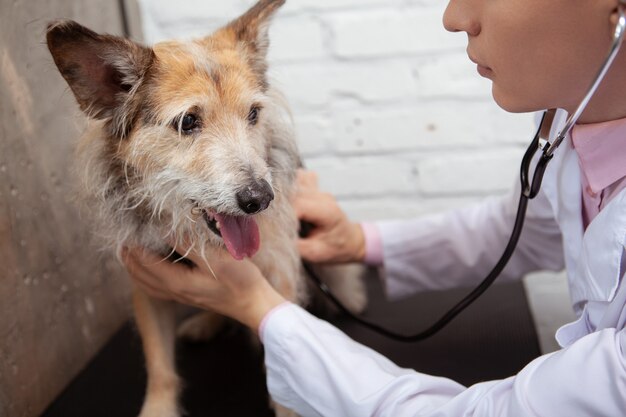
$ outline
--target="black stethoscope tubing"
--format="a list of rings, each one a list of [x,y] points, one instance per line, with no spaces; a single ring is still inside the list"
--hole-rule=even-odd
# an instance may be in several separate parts
[[[503,253],[494,267],[479,285],[465,297],[461,300],[432,325],[419,333],[410,335],[401,334],[390,330],[356,315],[343,305],[319,277],[310,263],[303,262],[304,268],[310,278],[335,306],[343,313],[359,324],[375,332],[394,340],[405,342],[414,342],[421,341],[430,337],[437,333],[477,299],[491,286],[503,270],[514,252],[522,232],[529,199],[535,198],[539,191],[544,174],[552,155],[542,154],[537,164],[532,180],[528,176],[532,160],[539,148],[540,133],[546,119],[545,113],[534,139],[524,155],[520,170],[521,189],[517,213],[513,229],[511,235]],[[305,236],[307,227],[303,226],[302,231]]]

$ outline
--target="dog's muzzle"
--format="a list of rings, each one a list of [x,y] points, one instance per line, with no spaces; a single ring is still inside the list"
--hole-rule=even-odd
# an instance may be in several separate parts
[[[252,215],[256,214],[267,209],[275,197],[273,190],[269,183],[262,179],[250,184],[235,194],[238,207],[246,214],[241,216],[222,213],[203,208],[195,203],[190,213],[195,217],[202,216],[210,230],[216,235],[221,238],[230,254],[236,259],[240,260],[246,257],[252,257],[260,248],[260,235],[257,223]]]

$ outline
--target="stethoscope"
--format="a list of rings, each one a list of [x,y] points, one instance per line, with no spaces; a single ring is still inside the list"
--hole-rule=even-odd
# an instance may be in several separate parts
[[[494,267],[478,286],[454,306],[430,327],[414,335],[405,335],[396,333],[364,319],[350,312],[331,292],[328,287],[316,274],[310,264],[303,263],[305,270],[318,287],[332,302],[339,310],[358,323],[378,333],[395,340],[406,342],[414,342],[423,340],[432,336],[443,328],[484,293],[493,283],[504,269],[511,257],[516,247],[522,231],[529,200],[534,199],[539,192],[548,163],[552,160],[555,151],[567,136],[582,114],[611,66],[621,46],[625,31],[626,23],[625,11],[626,7],[626,0],[620,0],[618,7],[619,18],[615,29],[612,43],[608,54],[589,89],[574,113],[569,116],[564,125],[554,140],[550,142],[550,136],[556,115],[557,109],[550,109],[544,112],[538,130],[523,157],[520,172],[521,189],[517,213],[513,229],[509,240],[501,257]],[[532,178],[529,176],[531,164],[538,150],[541,154],[534,171]],[[302,225],[301,235],[306,236],[311,225]]]

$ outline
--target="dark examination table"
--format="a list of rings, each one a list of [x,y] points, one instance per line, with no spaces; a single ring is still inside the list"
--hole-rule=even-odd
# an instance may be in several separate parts
[[[388,340],[356,325],[341,316],[331,320],[350,336],[387,356],[401,366],[413,368],[418,371],[451,378],[466,385],[486,380],[503,378],[514,374],[540,353],[537,339],[522,283],[495,284],[476,304],[457,318],[439,334],[424,342],[407,344]],[[262,363],[262,356],[249,341],[249,336],[241,329],[233,328],[224,332],[212,341],[205,344],[181,342],[177,346],[178,370],[185,382],[182,403],[188,417],[268,417],[274,415],[268,406]],[[46,411],[41,417],[136,417],[139,412],[146,384],[140,342],[132,325],[126,324]],[[400,331],[413,332],[432,322],[468,291],[460,290],[421,294],[392,304],[385,301],[376,279],[369,279],[371,300],[366,316]]]

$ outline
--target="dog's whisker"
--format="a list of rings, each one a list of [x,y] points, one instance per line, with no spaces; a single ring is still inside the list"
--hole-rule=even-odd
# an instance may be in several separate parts
[[[176,248],[174,248],[176,247],[172,248],[170,252],[165,258],[161,260],[161,262],[167,260],[171,257],[176,253]]]
[[[215,280],[219,282],[219,280],[217,276],[211,266],[208,261],[204,260],[205,263]]]
[[[128,163],[129,162],[125,161],[123,166],[125,179],[127,186],[130,187],[130,182],[128,174]]]
[[[164,195],[159,205],[159,219],[160,217],[160,216],[163,211],[163,207],[169,196],[175,189],[172,188]]]
[[[185,258],[187,258],[189,254],[193,251],[195,244],[195,243],[191,245],[187,250],[183,256]]]
[[[135,203],[134,205],[125,207],[121,207],[120,210],[127,211],[131,211],[135,210],[139,207],[141,206],[144,201],[144,199],[142,199]]]
[[[187,259],[186,258],[185,256],[181,256],[179,257],[172,262],[172,263],[176,264],[181,262]]]

